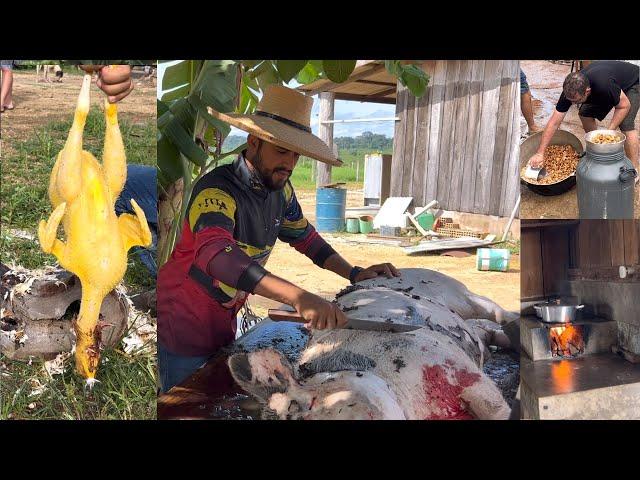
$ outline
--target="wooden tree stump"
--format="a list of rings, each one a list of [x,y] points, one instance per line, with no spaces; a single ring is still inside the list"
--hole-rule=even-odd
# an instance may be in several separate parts
[[[73,325],[78,313],[81,296],[81,285],[79,279],[71,273],[59,268],[48,268],[43,270],[31,271],[24,269],[12,269],[0,264],[0,351],[9,358],[22,360],[35,357],[47,360],[54,358],[58,353],[71,351],[75,341]],[[100,313],[100,321],[107,325],[102,331],[102,341],[105,346],[114,346],[123,335],[127,326],[129,308],[125,295],[115,290],[105,296]]]

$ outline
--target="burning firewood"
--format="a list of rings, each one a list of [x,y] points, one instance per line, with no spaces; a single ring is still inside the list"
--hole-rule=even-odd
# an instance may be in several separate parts
[[[584,341],[580,329],[573,325],[567,324],[566,326],[550,327],[550,344],[552,356],[569,357],[574,357],[584,352]]]

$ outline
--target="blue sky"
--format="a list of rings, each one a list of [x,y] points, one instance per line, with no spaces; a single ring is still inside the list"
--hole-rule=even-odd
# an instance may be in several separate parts
[[[395,116],[395,106],[393,105],[336,100],[335,104],[334,115],[336,120],[359,118],[377,118],[382,117],[387,118]],[[393,137],[394,121],[375,121],[377,122],[334,124],[334,137],[347,136],[357,136],[366,131],[385,135],[389,137]],[[315,95],[311,121],[312,129],[317,134],[319,103]],[[160,97],[160,91],[164,69],[173,63],[164,63],[158,65],[158,97]],[[231,135],[246,135],[246,133],[232,127]],[[294,79],[288,85],[294,88],[299,85]]]

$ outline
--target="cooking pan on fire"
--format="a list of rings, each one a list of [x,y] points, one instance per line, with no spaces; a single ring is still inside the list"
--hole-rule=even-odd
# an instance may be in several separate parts
[[[550,301],[534,305],[534,308],[538,317],[545,323],[570,323],[575,321],[577,311],[583,309],[585,305],[579,305],[564,303],[558,300]]]
[[[541,185],[533,183],[521,176],[521,184],[525,185],[532,191],[541,195],[559,195],[573,188],[576,184],[575,169],[571,174],[560,180],[551,184]],[[538,132],[528,137],[520,146],[520,171],[525,167],[530,157],[534,155],[539,146],[543,132]],[[564,130],[557,130],[551,140],[549,145],[571,145],[576,151],[580,157],[584,156],[584,149],[579,139],[573,134]]]

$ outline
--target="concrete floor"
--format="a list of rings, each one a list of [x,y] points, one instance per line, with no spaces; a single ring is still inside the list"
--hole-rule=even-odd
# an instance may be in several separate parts
[[[523,419],[607,420],[616,419],[640,419],[640,365],[629,362],[611,353],[587,355],[571,360],[545,360],[533,362],[525,354],[521,355],[521,399]]]

